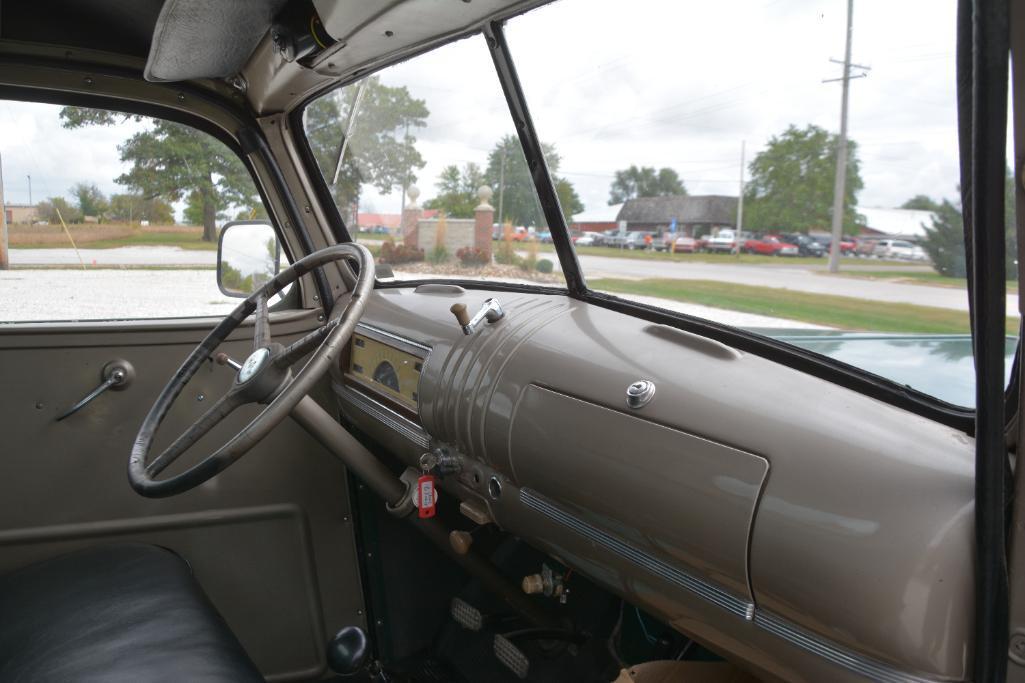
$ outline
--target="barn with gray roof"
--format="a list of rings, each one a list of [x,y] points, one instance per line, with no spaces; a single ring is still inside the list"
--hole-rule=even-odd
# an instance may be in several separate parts
[[[734,228],[736,223],[737,198],[732,196],[712,195],[699,195],[697,196],[676,196],[654,197],[632,199],[625,202],[617,217],[617,221],[626,221],[628,230],[635,231],[666,232],[675,218],[678,233],[685,235],[700,236],[723,227]]]

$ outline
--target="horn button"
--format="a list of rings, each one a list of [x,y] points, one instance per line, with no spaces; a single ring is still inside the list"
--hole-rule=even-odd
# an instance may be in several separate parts
[[[246,358],[238,372],[235,382],[235,389],[249,400],[263,402],[268,402],[282,385],[289,374],[288,368],[281,369],[272,361],[284,348],[281,344],[273,343],[267,346],[257,349]]]

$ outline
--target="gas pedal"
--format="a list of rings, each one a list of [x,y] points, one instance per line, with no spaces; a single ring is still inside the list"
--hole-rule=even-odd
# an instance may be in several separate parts
[[[484,623],[484,617],[480,610],[458,597],[454,597],[451,602],[450,609],[450,613],[454,621],[464,628],[478,633],[483,627]]]
[[[500,634],[496,634],[494,638],[494,652],[498,660],[517,676],[519,679],[526,679],[529,671],[530,662],[527,656],[515,645],[509,640]]]

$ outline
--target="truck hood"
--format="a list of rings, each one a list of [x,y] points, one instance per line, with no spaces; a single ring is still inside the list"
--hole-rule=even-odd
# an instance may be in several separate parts
[[[972,408],[975,402],[974,367],[971,335],[911,335],[840,332],[825,330],[752,329],[751,331],[821,354],[867,371],[955,405]],[[1011,367],[1018,341],[1014,336],[1005,339],[1005,384],[1010,377]]]

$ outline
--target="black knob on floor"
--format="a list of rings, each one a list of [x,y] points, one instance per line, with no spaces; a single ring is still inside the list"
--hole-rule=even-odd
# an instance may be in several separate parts
[[[349,626],[340,630],[327,645],[327,660],[330,668],[336,673],[343,676],[350,675],[360,672],[366,664],[369,656],[369,649],[366,633],[359,626]]]

